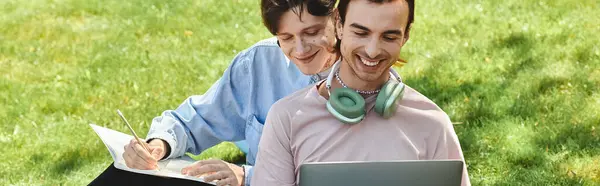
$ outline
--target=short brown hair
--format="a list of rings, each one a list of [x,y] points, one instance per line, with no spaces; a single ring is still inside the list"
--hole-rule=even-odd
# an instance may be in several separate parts
[[[337,5],[337,10],[339,14],[340,23],[343,25],[345,21],[345,17],[347,12],[348,5],[351,0],[340,0],[338,6]],[[411,25],[414,19],[414,0],[404,0],[407,2],[409,9],[408,23],[405,29],[405,32],[408,32]],[[395,1],[393,0],[368,0],[369,2],[378,3],[385,3]],[[335,47],[338,50],[342,49],[341,48],[341,41],[339,41],[339,37]]]
[[[337,0],[261,0],[261,11],[262,21],[264,25],[269,31],[272,35],[277,35],[280,19],[286,11],[291,10],[297,15],[301,18],[302,14],[304,8],[307,8],[308,13],[315,16],[329,16],[333,11],[336,1]]]
[[[347,11],[348,5],[351,0],[340,0],[337,8],[339,12],[340,20],[341,23],[344,24]],[[414,18],[414,9],[415,5],[414,4],[414,0],[404,0],[407,2],[409,10],[408,23],[405,29],[406,30],[408,30],[413,22]],[[376,3],[385,3],[395,1],[393,0],[368,0],[369,2]]]

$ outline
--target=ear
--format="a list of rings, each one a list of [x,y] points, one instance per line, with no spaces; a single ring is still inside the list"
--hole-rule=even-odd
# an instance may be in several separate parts
[[[411,27],[412,29],[412,24],[410,24],[405,31],[405,33],[403,37],[403,41],[402,45],[403,45],[408,41],[410,33]]]
[[[334,11],[335,21],[335,30],[336,38],[341,41],[343,29],[343,26],[340,20],[340,16],[338,10]]]

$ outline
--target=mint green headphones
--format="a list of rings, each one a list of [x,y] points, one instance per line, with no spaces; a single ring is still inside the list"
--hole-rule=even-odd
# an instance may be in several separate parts
[[[365,99],[356,91],[346,87],[334,89],[333,92],[329,92],[331,88],[331,82],[334,75],[339,69],[338,64],[339,66],[339,61],[333,65],[332,70],[326,80],[326,87],[330,97],[327,103],[327,108],[330,113],[339,120],[344,123],[351,124],[356,124],[363,120],[365,116]],[[386,119],[391,117],[396,110],[397,106],[396,104],[397,100],[403,97],[405,86],[396,72],[392,70],[391,72],[396,78],[396,80],[390,80],[386,82],[379,92],[376,98],[375,109],[374,107],[375,112]]]

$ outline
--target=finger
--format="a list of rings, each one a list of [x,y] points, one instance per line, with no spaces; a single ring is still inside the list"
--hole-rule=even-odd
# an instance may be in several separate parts
[[[129,146],[133,146],[138,143],[137,142],[134,138],[132,138],[129,143]]]
[[[188,175],[193,176],[201,176],[207,174],[211,174],[219,171],[223,169],[222,166],[215,164],[207,164],[209,165],[204,165],[190,169],[187,172]]]
[[[134,161],[132,164],[133,168],[143,170],[149,170],[156,169],[156,165],[150,165],[145,162],[141,161]]]
[[[222,171],[221,171],[217,172],[217,173],[206,176],[202,179],[207,182],[211,182],[215,180],[221,180],[227,178],[230,174],[226,173],[228,172]]]
[[[139,142],[134,138],[130,140],[129,145],[130,146],[134,147],[136,146],[140,146],[142,149],[147,151],[150,150],[150,147],[148,143],[142,142],[141,143]],[[149,150],[146,150],[147,149]]]
[[[154,147],[156,148],[152,148],[151,151],[152,152],[151,155],[155,160],[159,160],[162,159],[163,153],[164,149],[161,147]]]
[[[127,167],[132,168],[131,165],[132,167],[132,163],[131,163],[129,158],[126,152],[125,151],[122,155],[123,158]]]
[[[202,161],[197,161],[189,165],[184,167],[183,169],[182,167],[181,173],[185,175],[188,175],[188,172],[191,170],[195,169],[196,167],[200,167],[202,165]]]
[[[227,177],[229,178],[222,179],[216,182],[216,185],[219,186],[233,186],[238,185],[238,184],[234,177]]]
[[[137,144],[132,145],[132,148],[138,156],[140,158],[145,161],[149,164],[154,164],[156,163],[156,159],[153,158],[151,154],[144,149],[140,144],[136,143]]]
[[[139,163],[141,162],[134,160],[136,159],[131,158],[131,155],[124,154],[124,158],[126,166],[130,168],[137,169],[147,169],[145,168],[146,164],[144,163]]]
[[[198,168],[204,165],[211,164],[218,164],[219,162],[220,161],[215,161],[215,159],[211,159],[207,160],[203,160],[197,161],[190,165],[185,167],[182,169],[182,173],[185,174],[187,173],[187,171]]]
[[[149,144],[145,142],[141,141],[143,142],[139,142],[134,138],[130,140],[130,146],[138,146],[138,145],[143,149],[147,151],[150,150]],[[147,149],[149,150],[146,150]]]
[[[126,152],[128,148],[131,148],[129,147],[130,145],[131,144],[126,144],[123,148],[125,152]]]
[[[129,148],[129,152],[127,153],[127,157],[129,161],[128,164],[130,164],[132,169],[133,168],[145,170],[150,169],[156,169],[157,167],[157,163],[156,161],[152,162],[149,162],[141,158],[139,154],[135,151],[133,147],[131,148]]]
[[[151,145],[147,143],[142,140],[142,141],[141,143],[136,141],[137,142],[136,144],[140,145],[142,149],[147,150],[145,151],[149,151],[151,150],[150,146]]]
[[[126,154],[130,157],[130,162],[138,161],[136,160],[142,157],[137,156],[138,152],[138,151],[134,150],[136,149],[134,148],[140,144],[134,139],[131,139],[128,144],[124,147],[125,153]]]
[[[203,163],[201,164],[222,164],[225,162],[219,159],[209,159],[207,160],[203,160],[199,161]]]
[[[197,176],[205,174],[212,172],[218,172],[223,170],[227,170],[225,165],[221,164],[205,164],[207,165],[202,165],[198,167],[194,167],[193,169],[190,169],[187,171],[188,175],[195,176]]]
[[[123,158],[125,161],[126,165],[130,168],[135,168],[138,166],[135,166],[135,160],[137,159],[137,155],[135,155],[135,153],[128,144],[126,150],[123,154]]]
[[[149,164],[146,162],[140,159],[135,152],[125,152],[124,154],[124,158],[127,166],[131,168],[146,170],[149,169],[155,169],[156,167],[156,165]]]
[[[131,153],[132,153],[131,149],[131,145],[130,144],[126,144],[123,148],[124,148],[123,158],[127,158],[125,157],[127,156]]]

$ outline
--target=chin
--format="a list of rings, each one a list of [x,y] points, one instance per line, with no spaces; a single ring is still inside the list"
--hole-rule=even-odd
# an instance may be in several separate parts
[[[308,65],[301,65],[303,66],[298,66],[298,68],[303,74],[308,75],[313,75],[318,73],[319,71],[320,70],[315,68]]]
[[[370,81],[368,82],[374,81],[378,81],[384,74],[385,70],[383,69],[378,69],[375,71],[362,71],[364,70],[360,68],[362,67],[354,67],[352,69],[358,78],[364,81]]]
[[[303,64],[297,65],[299,69],[303,74],[308,75],[313,75],[319,73],[323,68],[325,64],[326,63],[320,63],[319,60],[316,59],[307,64]]]
[[[355,73],[359,76],[357,77],[362,80],[371,82],[372,81],[376,81],[380,78],[381,74],[377,74],[367,73],[357,72],[359,73]]]

